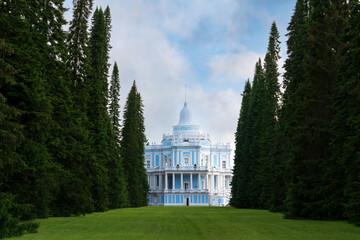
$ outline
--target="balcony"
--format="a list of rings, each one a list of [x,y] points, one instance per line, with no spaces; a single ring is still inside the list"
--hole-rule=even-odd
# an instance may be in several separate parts
[[[207,189],[169,189],[165,190],[164,188],[163,192],[166,193],[206,193],[210,191]],[[156,190],[155,192],[157,192]]]
[[[160,172],[169,171],[174,172],[187,171],[206,172],[223,173],[227,173],[231,174],[232,173],[232,169],[228,168],[206,167],[208,166],[187,166],[181,165],[183,166],[167,166],[163,167],[147,168],[146,171],[149,172]]]

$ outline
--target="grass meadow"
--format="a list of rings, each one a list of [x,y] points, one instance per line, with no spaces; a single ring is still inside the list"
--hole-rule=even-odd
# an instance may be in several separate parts
[[[107,212],[90,214],[85,216],[41,219],[36,221],[41,223],[37,233],[25,235],[21,237],[11,239],[32,240],[71,240],[134,239],[187,239],[191,240],[200,239],[218,239],[265,240],[273,239],[279,240],[283,239],[290,240],[330,240],[334,239],[343,240],[360,240],[360,228],[343,221],[328,221],[294,220],[283,219],[282,214],[269,212],[264,210],[254,210],[214,207],[143,207],[112,210]]]

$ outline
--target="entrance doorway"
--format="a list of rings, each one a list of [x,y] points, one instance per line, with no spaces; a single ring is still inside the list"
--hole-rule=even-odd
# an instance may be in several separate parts
[[[190,200],[189,202],[189,198],[186,198],[186,206],[189,206]]]

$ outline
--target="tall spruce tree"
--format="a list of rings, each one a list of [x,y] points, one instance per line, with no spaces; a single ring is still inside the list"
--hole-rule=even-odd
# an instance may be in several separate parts
[[[248,153],[247,155],[249,167],[248,168],[248,193],[247,191],[249,207],[252,208],[259,208],[259,197],[261,193],[259,174],[260,168],[260,164],[259,160],[260,158],[260,154],[259,147],[261,143],[262,126],[263,120],[262,116],[262,111],[265,105],[264,100],[265,90],[265,81],[264,72],[260,58],[255,67],[255,73],[252,87],[248,121],[249,121],[248,146]]]
[[[107,30],[105,22],[104,14],[101,8],[96,8],[92,20],[92,24],[89,43],[90,63],[91,69],[88,76],[90,97],[87,105],[88,119],[90,123],[90,132],[92,141],[93,159],[91,163],[91,175],[93,183],[92,190],[92,194],[94,201],[96,211],[105,211],[109,205],[108,192],[108,187],[109,181],[107,167],[106,167],[110,160],[111,154],[111,127],[110,120],[107,109],[108,101],[108,84],[107,80],[108,72],[108,55]]]
[[[121,132],[120,117],[120,110],[119,112],[120,107],[119,103],[120,99],[119,100],[120,91],[119,72],[118,67],[116,62],[115,61],[113,68],[113,70],[110,85],[111,83],[110,92],[110,104],[109,109],[110,117],[113,128],[114,133],[114,137],[116,140],[119,145],[120,143]]]
[[[70,23],[69,31],[66,42],[67,44],[61,59],[66,63],[66,70],[61,64],[53,70],[53,76],[50,89],[53,96],[54,112],[54,118],[56,122],[54,125],[52,134],[53,138],[50,147],[56,158],[55,160],[62,165],[64,170],[60,187],[60,191],[53,204],[53,214],[59,216],[68,216],[72,214],[82,214],[94,211],[92,196],[90,192],[91,182],[89,177],[90,167],[88,162],[91,157],[89,133],[85,107],[88,91],[85,80],[86,74],[85,69],[88,69],[88,52],[87,48],[88,42],[88,38],[87,23],[92,6],[92,1],[74,0],[73,18]],[[63,40],[58,40],[57,43],[62,47]],[[63,38],[61,32],[57,35]]]
[[[270,203],[272,187],[277,185],[273,177],[275,172],[276,164],[275,159],[272,157],[273,147],[276,140],[277,121],[279,106],[280,89],[278,79],[279,75],[278,68],[278,62],[280,58],[279,54],[280,50],[279,32],[278,32],[275,21],[273,22],[271,27],[267,52],[264,61],[264,75],[265,93],[263,97],[264,99],[264,107],[262,110],[262,116],[261,133],[259,149],[260,152],[259,163],[260,170],[257,177],[260,181],[261,194],[259,197],[259,208],[270,208]]]
[[[349,5],[350,9],[349,19],[349,23],[342,41],[346,45],[342,53],[344,59],[340,65],[337,76],[339,91],[335,99],[333,110],[336,112],[332,125],[333,131],[335,136],[332,145],[333,155],[332,160],[338,164],[338,168],[343,169],[345,175],[335,176],[344,181],[344,187],[340,186],[338,192],[343,191],[344,197],[343,201],[338,202],[344,205],[344,216],[356,224],[360,226],[360,177],[359,173],[360,165],[360,107],[360,68],[360,57],[359,53],[360,49],[360,5],[359,1],[350,1]]]
[[[16,122],[22,126],[23,141],[16,147],[16,152],[21,161],[16,172],[8,176],[7,181],[3,183],[3,191],[13,195],[15,203],[27,207],[17,213],[23,219],[27,219],[33,216],[40,217],[47,217],[51,212],[50,205],[58,189],[60,166],[54,162],[48,148],[50,129],[53,122],[51,100],[48,93],[47,84],[47,72],[45,68],[47,61],[47,55],[43,51],[48,43],[42,29],[48,27],[44,22],[40,21],[38,16],[44,16],[46,12],[46,6],[39,2],[17,1],[2,1],[0,11],[1,38],[14,52],[10,55],[4,55],[3,61],[14,69],[12,77],[14,84],[6,84],[1,87],[1,93],[4,97],[10,109],[18,109],[23,115],[16,117]],[[53,10],[49,10],[51,14],[56,12]]]
[[[93,0],[74,0],[73,3],[73,17],[70,22],[68,40],[67,39],[69,51],[68,67],[71,72],[71,78],[73,81],[74,89],[76,89],[75,93],[80,94],[77,100],[77,104],[81,104],[83,105],[86,100],[86,90],[84,84],[86,84],[85,80],[87,75],[88,67],[88,40],[89,36],[88,31],[88,20],[90,16],[93,4]]]
[[[299,108],[299,113],[303,121],[297,123],[299,130],[293,138],[294,143],[296,146],[292,163],[294,169],[301,170],[297,172],[294,181],[290,182],[290,187],[288,192],[287,201],[289,210],[287,216],[292,217],[327,218],[337,218],[340,211],[341,213],[340,205],[331,200],[337,193],[328,181],[331,180],[327,179],[338,166],[333,162],[331,162],[331,152],[330,143],[333,136],[331,129],[331,124],[333,117],[333,112],[331,108],[337,90],[335,78],[339,63],[341,59],[339,54],[342,50],[343,44],[339,41],[345,26],[344,11],[344,1],[327,1],[310,1],[311,9],[309,23],[309,47],[307,51],[305,64],[304,68],[306,72],[306,80],[301,86],[300,90],[304,96]],[[339,200],[339,196],[335,196],[335,199]]]
[[[112,132],[113,140],[111,141],[113,145],[112,148],[112,152],[110,161],[108,165],[109,183],[109,194],[110,208],[115,208],[124,207],[128,206],[128,196],[127,192],[126,183],[122,161],[120,153],[120,139],[121,135],[120,122],[120,114],[119,97],[120,91],[119,72],[118,67],[115,61],[111,78],[110,97],[110,105],[109,109],[112,128]]]
[[[302,167],[293,163],[297,146],[297,143],[292,140],[299,130],[298,123],[303,121],[302,117],[299,113],[299,107],[303,99],[303,95],[300,88],[301,84],[305,82],[306,77],[305,66],[305,57],[309,46],[308,35],[309,0],[298,0],[295,7],[294,13],[289,24],[288,29],[287,51],[288,57],[285,61],[285,69],[283,86],[285,90],[282,100],[282,105],[279,114],[279,129],[277,139],[276,150],[273,157],[278,161],[276,175],[278,185],[277,189],[272,191],[271,208],[274,211],[286,211],[286,206],[285,202],[287,189],[292,189],[289,191],[298,191],[292,185],[288,185],[289,182],[296,182],[299,171],[302,171]],[[289,208],[292,200],[287,199]]]
[[[248,137],[248,125],[251,123],[248,121],[249,107],[250,109],[251,86],[249,79],[245,84],[244,90],[242,96],[242,103],[239,117],[237,126],[237,130],[235,134],[235,142],[234,173],[231,192],[232,196],[230,203],[232,206],[237,207],[248,208],[250,204],[249,205],[248,199],[247,190],[249,167],[249,159],[247,155],[249,135]]]
[[[147,205],[147,199],[149,188],[146,176],[146,171],[144,165],[144,145],[146,141],[145,132],[142,101],[140,94],[137,90],[135,80],[127,98],[127,101],[125,106],[124,115],[121,144],[121,153],[127,184],[127,188],[129,196],[129,203],[131,207],[138,207]]]
[[[1,38],[0,43],[0,115],[0,176],[0,238],[6,238],[20,235],[29,228],[27,223],[22,223],[18,213],[23,210],[18,207],[13,195],[10,191],[13,176],[21,172],[25,164],[17,152],[17,149],[23,139],[23,126],[19,122],[21,111],[14,107],[9,105],[6,98],[2,93],[2,89],[7,85],[16,85],[16,78],[14,78],[15,70],[5,59],[14,52]]]

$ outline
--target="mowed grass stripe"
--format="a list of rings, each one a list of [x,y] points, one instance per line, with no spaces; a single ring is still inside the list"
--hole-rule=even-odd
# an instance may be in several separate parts
[[[342,221],[287,220],[282,218],[282,214],[269,212],[264,210],[253,210],[215,207],[144,207],[113,210],[108,212],[91,214],[84,216],[64,218],[53,218],[36,220],[41,224],[37,234],[27,234],[22,237],[12,239],[35,240],[60,240],[123,239],[215,239],[267,240],[271,239],[278,240],[284,239],[305,240],[346,240],[360,240],[360,228]]]

